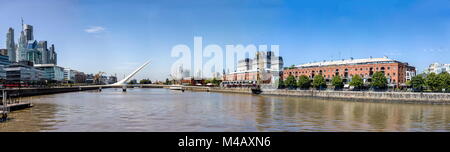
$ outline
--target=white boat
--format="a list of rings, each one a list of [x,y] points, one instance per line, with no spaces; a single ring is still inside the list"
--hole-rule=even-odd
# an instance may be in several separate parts
[[[183,90],[182,87],[182,85],[172,85],[168,88],[171,90]]]

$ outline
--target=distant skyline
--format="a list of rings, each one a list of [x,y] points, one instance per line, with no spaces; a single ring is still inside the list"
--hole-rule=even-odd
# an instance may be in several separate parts
[[[105,72],[109,75],[117,74],[119,80],[149,59],[153,61],[135,78],[140,79],[163,80],[169,76],[172,63],[178,59],[170,57],[172,47],[179,44],[193,45],[193,37],[198,36],[203,37],[203,45],[213,44],[224,45],[231,44],[280,45],[280,55],[284,57],[285,66],[295,65],[317,61],[356,58],[381,57],[386,56],[415,66],[420,73],[433,62],[450,63],[450,0],[317,0],[313,1],[253,0],[229,0],[225,1],[197,0],[192,1],[174,0],[159,0],[153,1],[141,0],[121,1],[99,0],[94,1],[90,0],[0,0],[0,48],[6,48],[6,34],[9,27],[15,28],[15,43],[17,43],[21,28],[21,16],[27,24],[33,25],[35,40],[47,40],[49,44],[55,44],[58,55],[58,65],[90,73]]]

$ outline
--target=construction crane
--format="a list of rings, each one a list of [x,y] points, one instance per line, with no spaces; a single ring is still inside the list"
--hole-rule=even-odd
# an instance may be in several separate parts
[[[101,84],[101,79],[103,74],[107,74],[104,72],[100,72],[102,71],[98,72],[98,73],[94,75],[94,79],[92,80],[94,80],[94,84]]]

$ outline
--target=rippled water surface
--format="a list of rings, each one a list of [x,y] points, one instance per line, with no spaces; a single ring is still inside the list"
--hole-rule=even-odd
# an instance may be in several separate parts
[[[263,96],[240,94],[229,94],[205,92],[182,92],[163,89],[140,89],[134,88],[125,93],[118,89],[105,89],[101,92],[94,91],[77,92],[31,97],[22,100],[32,100],[34,108],[12,112],[9,116],[9,120],[0,123],[0,131],[450,131],[450,105],[429,105],[357,102],[325,100],[310,98]]]

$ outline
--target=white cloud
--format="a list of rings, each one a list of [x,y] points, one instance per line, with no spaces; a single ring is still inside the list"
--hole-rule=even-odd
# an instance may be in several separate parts
[[[104,27],[98,26],[92,26],[84,30],[85,32],[90,33],[99,33],[104,31],[106,29]]]

